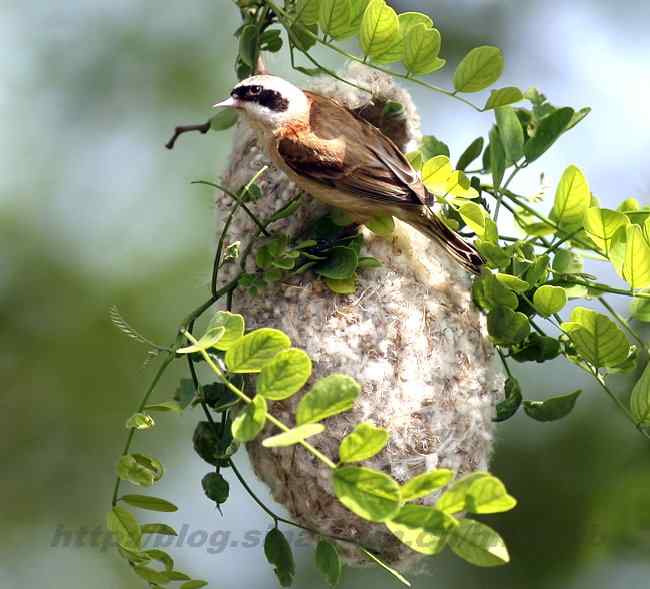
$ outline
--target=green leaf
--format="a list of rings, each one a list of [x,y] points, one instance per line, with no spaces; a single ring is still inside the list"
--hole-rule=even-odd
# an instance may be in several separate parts
[[[582,257],[578,254],[568,249],[559,249],[555,251],[552,265],[552,269],[555,273],[564,274],[575,274],[583,272],[584,268]]]
[[[241,413],[232,421],[232,434],[235,439],[242,442],[247,442],[255,438],[265,425],[267,406],[265,398],[257,394]]]
[[[496,415],[493,421],[498,422],[505,421],[514,415],[521,404],[522,400],[521,388],[518,381],[513,377],[508,377],[504,385],[505,398],[496,404]]]
[[[359,269],[368,268],[377,268],[382,266],[381,261],[371,256],[366,256],[364,257],[360,257],[357,268]]]
[[[219,340],[225,334],[225,330],[223,327],[219,327],[212,330],[208,330],[196,343],[185,347],[179,348],[176,351],[177,354],[190,354],[208,349],[215,346]]]
[[[177,532],[170,526],[165,524],[159,523],[150,523],[141,525],[141,534],[158,534],[163,535],[178,536]]]
[[[358,257],[356,253],[352,248],[344,246],[336,246],[327,252],[327,259],[315,266],[314,271],[318,274],[326,278],[330,278],[339,280],[344,279],[348,279],[353,275],[358,263]]]
[[[171,400],[153,404],[145,405],[144,409],[148,411],[169,412],[174,412],[178,413],[182,412],[182,408],[178,401],[174,400]]]
[[[225,330],[224,334],[218,340],[214,345],[215,348],[222,351],[226,351],[238,340],[244,335],[245,325],[245,321],[243,316],[239,314],[235,314],[227,311],[218,311],[212,318],[206,331],[206,336],[210,333],[214,332],[220,328]]]
[[[295,572],[295,565],[291,547],[283,533],[278,528],[274,528],[267,533],[264,543],[264,549],[265,555],[269,563],[275,567],[274,571],[279,580],[281,586],[286,587],[291,585]]]
[[[427,135],[423,137],[420,149],[420,153],[425,160],[428,160],[437,156],[441,155],[448,158],[450,154],[449,147],[442,141],[432,135]]]
[[[494,308],[488,315],[488,332],[496,344],[508,346],[518,343],[524,339],[528,334],[530,330],[530,325],[527,317],[522,313],[513,311],[512,309],[501,305]]]
[[[416,552],[430,555],[437,554],[445,545],[449,531],[458,524],[454,517],[429,506],[413,504],[408,504],[401,507],[398,513],[390,520],[385,523],[390,531],[403,543]]]
[[[227,351],[225,357],[225,363],[229,371],[237,373],[257,373],[280,352],[290,347],[291,343],[289,337],[280,330],[269,328],[259,328],[239,339]]]
[[[631,304],[631,308],[630,311],[633,318],[639,321],[644,322],[650,322],[650,300],[646,299],[634,299]]]
[[[497,280],[508,288],[518,293],[523,293],[527,291],[530,287],[529,283],[516,276],[510,274],[504,273],[495,273],[495,277]]]
[[[574,407],[577,399],[582,390],[577,390],[569,394],[554,396],[542,401],[536,401],[524,400],[524,409],[527,415],[535,420],[545,422],[557,420],[569,414]]]
[[[523,157],[524,133],[521,123],[513,108],[509,106],[503,106],[495,109],[495,116],[499,132],[504,149],[507,161],[513,162],[517,162]]]
[[[474,245],[486,259],[490,267],[497,268],[504,268],[508,266],[512,257],[512,253],[508,250],[502,248],[496,244],[480,239],[475,241]]]
[[[374,217],[365,224],[368,229],[374,233],[381,236],[388,236],[392,234],[395,226],[393,217],[388,215],[380,216]]]
[[[391,49],[400,33],[399,28],[399,21],[396,12],[390,7],[385,4],[384,0],[372,0],[365,10],[361,23],[359,35],[359,40],[363,51],[365,55],[372,58],[379,57]]]
[[[521,101],[523,99],[523,95],[520,89],[516,87],[506,87],[496,90],[492,90],[483,110],[489,110],[504,106]]]
[[[497,127],[493,127],[489,134],[489,138],[490,170],[492,175],[494,188],[497,189],[501,186],[506,167],[505,152],[499,132]]]
[[[186,378],[181,378],[178,386],[174,394],[173,399],[181,409],[185,409],[192,401],[195,395],[195,388],[192,379]]]
[[[184,573],[180,571],[176,570],[171,570],[168,575],[171,582],[172,581],[187,581],[191,580],[191,577]]]
[[[375,57],[374,61],[383,64],[396,62],[402,60],[404,53],[404,39],[407,34],[415,25],[422,24],[428,29],[433,28],[433,23],[428,16],[417,12],[406,12],[398,15],[399,29],[399,34],[394,38],[390,48],[380,55]]]
[[[269,448],[290,446],[298,443],[314,435],[321,433],[325,430],[325,426],[319,423],[310,423],[306,424],[300,425],[285,432],[267,438],[262,441],[262,446]]]
[[[229,483],[222,475],[216,472],[210,472],[203,477],[201,482],[205,495],[211,500],[218,504],[222,504],[226,502],[229,496]]]
[[[187,582],[186,582],[181,585],[180,589],[201,589],[209,584],[207,583],[209,582],[202,580],[191,580]]]
[[[533,162],[546,152],[550,147],[566,129],[574,114],[573,108],[565,107],[556,110],[541,120],[538,126],[534,136],[527,141],[524,147],[524,152],[528,163]]]
[[[595,207],[586,208],[583,219],[584,228],[587,234],[594,243],[605,255],[609,257],[613,239],[618,230],[630,224],[629,218],[621,212]]]
[[[326,284],[331,291],[338,294],[353,294],[356,290],[356,273],[349,278],[344,279],[340,279],[326,278],[325,281]]]
[[[370,458],[382,450],[388,442],[390,436],[389,432],[384,429],[376,427],[371,423],[359,423],[351,433],[344,437],[340,444],[339,451],[340,461],[346,463],[362,461]]]
[[[352,8],[350,0],[320,0],[319,17],[319,23],[322,30],[330,36],[336,39],[340,38],[348,33],[352,17]]]
[[[448,178],[452,175],[453,171],[448,157],[443,155],[439,155],[428,160],[422,165],[421,176],[422,181],[429,190],[436,194],[446,194],[447,190]]]
[[[626,238],[625,255],[622,270],[623,277],[628,283],[632,289],[643,288],[650,286],[650,245],[646,239],[641,228],[636,224],[625,226]]]
[[[491,475],[477,478],[469,486],[466,498],[466,508],[470,513],[483,514],[501,513],[513,509],[516,505],[516,500],[508,494],[504,485],[500,480]]]
[[[466,509],[466,503],[468,491],[471,484],[476,480],[490,475],[484,472],[475,472],[466,475],[453,483],[443,494],[437,501],[435,505],[439,509],[451,514],[457,513]]]
[[[171,556],[166,552],[162,550],[158,549],[151,549],[144,552],[149,558],[158,562],[162,563],[165,568],[165,573],[167,574],[172,572],[174,567],[174,562]]]
[[[534,332],[528,336],[525,341],[511,350],[511,357],[518,362],[534,361],[540,363],[557,357],[561,352],[561,346],[559,341],[551,337],[542,336]]]
[[[483,237],[485,235],[486,225],[486,219],[488,219],[488,215],[483,207],[473,202],[469,202],[464,204],[458,208],[458,212],[466,223],[479,237]]]
[[[312,25],[317,23],[319,18],[319,10],[320,0],[298,0],[296,3],[295,19],[307,25]]]
[[[361,546],[359,546],[360,550],[373,562],[378,565],[385,570],[400,582],[407,587],[411,587],[411,583],[404,577],[395,569],[391,567],[383,561],[378,557]]]
[[[633,388],[630,399],[630,410],[632,415],[638,426],[650,426],[650,363],[648,363],[645,368],[640,378]]]
[[[126,428],[129,429],[133,428],[139,430],[145,430],[155,426],[155,422],[151,416],[147,414],[143,413],[135,413],[127,420],[126,424]]]
[[[133,484],[140,486],[151,486],[161,478],[164,473],[164,470],[160,462],[155,459],[139,454],[128,454],[121,457],[118,463],[117,472],[120,479],[129,481]]]
[[[458,526],[452,529],[448,542],[451,549],[459,556],[468,562],[477,566],[489,567],[502,565],[508,563],[510,559],[506,546],[501,537],[493,530],[484,524],[474,520],[465,519],[460,521]]]
[[[137,565],[133,567],[134,572],[143,579],[147,581],[155,587],[168,583],[170,579],[167,571],[160,571],[141,565]]]
[[[380,522],[388,520],[397,513],[401,505],[400,488],[396,481],[382,472],[364,467],[350,466],[337,467],[333,472],[333,481],[335,494],[344,506],[357,515],[369,521]]]
[[[211,130],[216,131],[220,131],[225,130],[235,125],[238,120],[238,112],[232,108],[223,108],[209,120]]]
[[[500,306],[504,306],[513,310],[517,308],[518,304],[518,299],[515,293],[507,286],[497,279],[495,275],[488,271],[483,271],[479,279],[475,280],[472,287],[472,293],[474,300],[478,306],[487,311],[493,310]]]
[[[149,496],[132,494],[121,496],[120,500],[125,502],[133,506],[153,511],[168,512],[174,512],[178,510],[177,506],[166,500],[160,498]]]
[[[138,551],[140,549],[141,535],[141,529],[136,519],[130,512],[119,506],[115,506],[107,515],[106,524],[109,531],[113,533],[115,540],[119,545],[128,550]]]
[[[483,150],[484,145],[484,141],[483,137],[478,137],[469,145],[461,155],[456,166],[457,170],[463,171],[477,158],[478,158]]]
[[[318,569],[321,573],[330,587],[335,588],[340,581],[342,570],[342,564],[337,551],[336,545],[324,539],[320,539],[316,547],[315,554],[315,562]]]
[[[529,284],[531,288],[533,287],[541,281],[545,280],[548,274],[547,268],[550,260],[549,256],[545,254],[536,257],[534,262],[528,269],[525,274],[525,279]]]
[[[257,57],[257,38],[258,34],[256,25],[250,24],[246,24],[241,30],[239,38],[239,57],[243,63],[251,68],[255,68]]]
[[[567,297],[565,289],[559,286],[543,285],[535,291],[533,298],[533,302],[536,310],[542,315],[546,317],[558,313],[563,309],[567,302]]]
[[[441,37],[440,33],[437,29],[428,27],[423,22],[410,28],[404,38],[404,53],[403,62],[408,72],[413,75],[426,75],[438,70],[446,64],[445,60],[438,57],[441,43]]]
[[[264,366],[257,377],[256,386],[256,392],[268,399],[275,400],[286,399],[301,389],[310,377],[312,370],[312,364],[308,355],[301,349],[291,348],[278,353],[271,362]]]
[[[488,46],[482,46],[473,49],[466,55],[458,66],[454,74],[453,81],[454,89],[458,92],[468,93],[481,91],[497,81],[501,75],[504,65],[503,54],[499,48]]]
[[[628,357],[630,346],[624,333],[608,316],[583,307],[576,307],[571,313],[571,321],[562,323],[561,327],[570,337],[579,355],[597,368],[612,368],[624,362]]]
[[[586,210],[588,209],[591,201],[591,193],[586,178],[580,169],[573,165],[571,165],[566,168],[561,178],[556,191],[554,204],[551,214],[551,219],[563,226],[573,226],[581,224]]]
[[[361,389],[360,385],[351,377],[340,374],[333,374],[319,380],[301,399],[296,410],[296,424],[301,425],[308,423],[314,423],[331,416],[351,409]]]
[[[441,468],[422,473],[412,478],[405,483],[401,488],[402,501],[412,501],[428,495],[434,491],[447,484],[453,476],[453,472],[449,469]]]

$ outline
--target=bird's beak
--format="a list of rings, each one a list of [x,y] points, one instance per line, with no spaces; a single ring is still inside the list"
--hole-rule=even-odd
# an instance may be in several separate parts
[[[212,104],[213,108],[228,107],[232,108],[236,108],[239,104],[237,100],[232,97],[228,97],[228,98],[220,102],[213,105]]]

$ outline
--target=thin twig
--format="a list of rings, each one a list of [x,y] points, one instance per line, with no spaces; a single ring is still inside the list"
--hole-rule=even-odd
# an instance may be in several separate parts
[[[211,124],[209,119],[207,122],[200,124],[186,125],[176,126],[173,134],[169,141],[165,145],[166,149],[172,150],[178,138],[183,134],[190,132],[198,131],[202,134],[206,134],[210,130]]]

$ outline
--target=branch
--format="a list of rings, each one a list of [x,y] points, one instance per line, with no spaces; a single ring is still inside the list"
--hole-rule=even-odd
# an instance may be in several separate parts
[[[170,139],[165,145],[166,148],[171,150],[174,146],[176,141],[181,135],[185,133],[194,131],[198,131],[202,134],[206,134],[210,128],[210,120],[202,124],[187,125],[177,126],[175,127],[173,136]]]

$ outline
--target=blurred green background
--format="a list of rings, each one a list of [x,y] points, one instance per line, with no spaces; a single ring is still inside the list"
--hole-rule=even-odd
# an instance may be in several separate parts
[[[175,123],[202,122],[210,116],[209,105],[224,96],[235,81],[233,65],[238,12],[227,0],[153,3],[135,0],[55,2],[4,2],[0,30],[0,146],[0,368],[2,375],[2,443],[0,499],[4,536],[0,552],[0,587],[144,587],[113,552],[88,545],[52,546],[57,534],[102,526],[112,490],[114,465],[123,444],[125,418],[135,409],[154,367],[143,367],[144,349],[119,334],[107,316],[113,303],[140,330],[156,341],[169,342],[181,317],[206,298],[214,236],[213,196],[207,187],[190,186],[191,179],[214,179],[224,167],[230,143],[229,133],[184,136],[172,152],[162,148]],[[521,502],[514,512],[489,518],[510,545],[512,564],[498,569],[479,570],[446,553],[431,563],[432,576],[415,578],[414,587],[647,588],[650,540],[649,448],[598,388],[562,361],[541,368],[528,365],[518,371],[527,398],[537,399],[582,387],[586,389],[575,411],[561,423],[539,424],[521,415],[498,427],[493,469]],[[493,43],[503,48],[508,62],[502,85],[540,86],[555,103],[595,107],[591,116],[521,178],[520,189],[535,190],[542,170],[552,187],[568,162],[581,165],[604,206],[648,193],[647,155],[650,150],[648,3],[456,0],[435,2],[392,2],[398,10],[417,9],[430,13],[443,35],[443,55],[454,65],[471,46]],[[191,436],[198,412],[181,416],[159,414],[157,428],[138,437],[137,447],[162,459],[169,472],[155,491],[183,508],[164,520],[180,528],[229,531],[234,540],[269,523],[235,482],[222,519],[203,495],[199,480],[209,469],[191,450]],[[260,548],[185,546],[171,549],[179,568],[211,581],[211,587],[273,587],[274,580]],[[459,103],[415,89],[426,131],[447,140],[455,158],[474,137],[489,130],[490,115],[474,113]],[[321,587],[309,549],[297,547],[297,587]],[[346,570],[342,587],[395,585],[378,570]],[[267,61],[273,71],[303,83],[302,75],[290,72],[283,52]],[[167,372],[156,398],[170,398],[181,371]],[[340,67],[337,57],[322,53],[322,61]],[[630,382],[620,378],[615,384],[625,392]],[[436,79],[447,84],[452,67]]]

